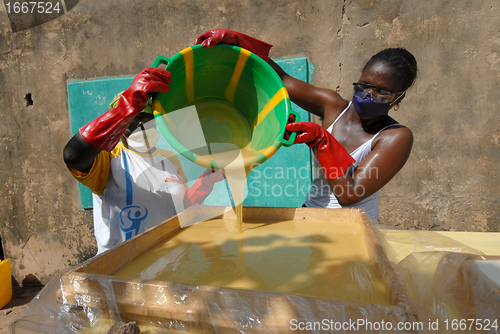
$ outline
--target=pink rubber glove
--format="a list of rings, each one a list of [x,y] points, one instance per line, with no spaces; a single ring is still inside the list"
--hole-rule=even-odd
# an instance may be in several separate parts
[[[224,180],[224,175],[219,171],[214,171],[210,169],[207,169],[188,190],[187,194],[189,201],[193,204],[201,204],[209,195],[212,191],[215,184],[220,181]]]
[[[329,180],[337,178],[343,175],[347,170],[355,161],[351,156],[329,132],[320,125],[310,122],[300,122],[296,123],[291,123],[286,126],[286,131],[293,131],[297,132],[296,138],[293,144],[306,143],[313,151],[324,172],[326,179]]]
[[[150,92],[168,92],[171,81],[170,76],[170,72],[157,68],[145,68],[135,77],[130,87],[122,93],[116,107],[111,109],[107,112],[80,128],[80,132],[83,138],[95,148],[99,150],[112,151],[125,131],[128,127],[135,116],[147,107]]]
[[[259,40],[247,35],[227,29],[215,29],[206,32],[198,37],[195,42],[195,44],[202,44],[203,47],[211,47],[221,43],[238,46],[248,50],[257,55],[266,61],[268,58],[269,52],[273,45],[267,43]]]

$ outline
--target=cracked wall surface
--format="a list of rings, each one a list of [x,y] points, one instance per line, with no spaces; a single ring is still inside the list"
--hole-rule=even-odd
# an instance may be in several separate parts
[[[66,170],[62,160],[62,148],[70,136],[66,80],[136,74],[160,55],[169,57],[193,43],[200,33],[216,27],[238,30],[273,44],[272,58],[308,57],[314,69],[312,80],[315,85],[337,90],[345,98],[350,99],[352,83],[358,79],[363,65],[371,55],[387,47],[404,47],[414,54],[419,64],[419,77],[398,110],[390,115],[413,130],[415,141],[407,166],[381,191],[381,223],[407,228],[470,231],[500,231],[499,196],[500,122],[498,109],[500,68],[500,5],[498,1],[446,0],[425,1],[417,0],[288,1],[230,0],[208,1],[188,0],[166,1],[133,0],[109,1],[81,0],[67,13],[35,27],[13,33],[4,4],[0,4],[0,102],[3,114],[0,136],[0,182],[5,190],[0,202],[0,229],[5,255],[13,263],[13,273],[19,281],[30,272],[44,282],[60,270],[88,258],[95,251],[91,212],[80,210],[77,186]]]

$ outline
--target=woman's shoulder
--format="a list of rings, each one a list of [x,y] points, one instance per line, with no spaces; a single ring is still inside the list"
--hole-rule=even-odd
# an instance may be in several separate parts
[[[402,133],[411,133],[411,130],[406,126],[400,123],[396,120],[393,118],[389,116],[387,116],[384,126],[384,128],[388,130],[389,129],[393,130],[393,132]]]
[[[394,121],[384,127],[378,135],[376,139],[380,144],[387,145],[393,145],[411,147],[413,143],[413,133],[410,128],[395,121]]]

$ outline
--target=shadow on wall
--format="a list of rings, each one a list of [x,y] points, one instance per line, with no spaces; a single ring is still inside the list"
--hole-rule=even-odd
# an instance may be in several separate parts
[[[79,0],[54,0],[39,2],[23,2],[12,0],[4,0],[5,8],[7,12],[13,33],[16,32],[32,28],[52,20],[68,12],[78,4]]]

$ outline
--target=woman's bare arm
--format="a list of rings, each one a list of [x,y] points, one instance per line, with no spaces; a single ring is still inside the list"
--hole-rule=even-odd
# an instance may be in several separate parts
[[[343,205],[352,205],[370,196],[379,190],[386,184],[399,172],[406,162],[410,154],[413,142],[413,135],[410,129],[403,127],[388,129],[381,133],[375,142],[372,152],[361,162],[356,171],[352,176],[346,173],[340,177],[329,181],[331,187],[340,204]]]
[[[288,75],[282,68],[271,59],[267,61],[278,74],[282,80],[289,94],[291,100],[300,107],[307,111],[324,119],[330,111],[334,112],[342,109],[346,105],[346,101],[339,96],[335,91],[317,87]]]

